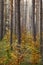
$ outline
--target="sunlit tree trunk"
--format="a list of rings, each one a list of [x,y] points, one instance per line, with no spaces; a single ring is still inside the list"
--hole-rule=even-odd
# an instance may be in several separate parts
[[[21,33],[23,33],[24,27],[24,22],[23,24],[24,20],[24,0],[21,0],[20,3],[20,17],[21,21],[20,19],[21,23]]]
[[[41,62],[43,65],[43,40],[42,36],[43,38],[42,31],[42,0],[40,0],[40,50],[41,54],[42,58],[41,56],[42,62]]]
[[[40,25],[40,4],[39,6],[40,2],[39,4],[40,0],[35,0],[35,4],[36,10],[36,34],[39,33],[40,33],[40,27],[39,29]]]
[[[35,18],[35,0],[32,0],[33,7],[32,5],[33,9],[33,31],[34,41],[36,41],[36,29]]]
[[[25,9],[25,30],[26,32],[26,28],[27,16],[27,0],[26,0]]]

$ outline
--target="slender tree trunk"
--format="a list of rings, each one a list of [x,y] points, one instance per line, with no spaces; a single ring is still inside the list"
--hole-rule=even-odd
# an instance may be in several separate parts
[[[18,30],[17,29],[18,35],[17,33],[18,40],[18,44],[21,44],[21,31],[20,20],[20,0],[17,0],[17,9],[18,19],[17,24],[18,22],[17,26]]]
[[[2,0],[1,5],[2,6],[1,9],[1,41],[3,37],[3,22],[4,16],[3,18],[4,14],[3,16],[4,12],[3,9],[4,11],[4,1]]]
[[[26,0],[25,11],[25,30],[26,32],[26,28],[27,16],[27,0]]]
[[[42,0],[40,0],[40,50],[41,54],[42,58],[41,56],[42,62],[43,65],[43,43],[42,32]]]
[[[35,0],[36,4],[35,6],[36,8],[36,33],[37,35],[40,31],[39,28],[40,22],[39,24],[40,20],[39,22],[40,18],[39,20],[40,16],[40,13],[39,8],[40,8],[39,4],[40,0]]]
[[[17,9],[16,4],[16,0],[15,1],[15,36],[16,34],[16,7]]]
[[[11,36],[10,41],[11,49],[12,51],[12,47],[13,39],[13,0],[11,0]]]
[[[20,5],[21,17],[20,15],[21,19],[21,33],[25,32],[24,31],[24,22],[23,24],[24,20],[24,0],[21,0]]]
[[[33,31],[34,41],[36,41],[36,30],[35,19],[35,0],[32,0],[33,6]]]

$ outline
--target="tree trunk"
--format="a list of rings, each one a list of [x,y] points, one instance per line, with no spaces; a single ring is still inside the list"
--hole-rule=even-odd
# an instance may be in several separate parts
[[[27,0],[26,0],[25,9],[25,30],[26,32],[26,28],[27,16]]]
[[[33,31],[34,41],[36,41],[36,29],[35,18],[35,0],[32,0],[33,6]]]
[[[4,16],[3,18],[4,14],[3,16],[4,12],[3,9],[4,11],[4,1],[2,0],[1,5],[1,41],[3,37],[3,22]]]
[[[42,0],[40,0],[40,50],[41,54],[42,58],[41,56],[42,62],[41,62],[43,65],[43,43],[42,32]]]
[[[12,51],[12,47],[13,39],[13,0],[11,0],[11,37],[10,41],[11,49]]]
[[[16,34],[16,8],[17,8],[16,4],[16,0],[15,1],[15,36]]]
[[[40,33],[40,27],[39,29],[40,25],[40,13],[39,8],[40,10],[40,5],[39,4],[40,0],[35,0],[36,4],[35,6],[36,8],[36,34]]]
[[[17,24],[17,34],[18,32],[17,36],[18,40],[18,44],[21,44],[21,31],[20,20],[20,0],[17,0],[17,12],[18,16],[16,17],[18,18],[17,21],[18,19]]]

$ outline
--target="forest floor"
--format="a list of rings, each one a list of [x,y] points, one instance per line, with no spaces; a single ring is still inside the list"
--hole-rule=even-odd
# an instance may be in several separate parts
[[[1,42],[0,40],[0,65],[42,65],[40,63],[41,59],[40,50],[40,44],[39,39],[40,41],[39,36],[40,35],[36,36],[37,40],[35,43],[33,40],[33,36],[29,34],[26,35],[26,37],[23,33],[22,35],[22,39],[21,37],[22,41],[21,43],[22,43],[20,47],[20,49],[17,47],[18,44],[16,43],[18,42],[17,38],[13,35],[13,42],[12,47],[13,45],[13,50],[11,50],[10,39],[10,35],[7,33],[2,40]],[[19,52],[19,49],[20,50],[22,52]],[[8,38],[8,36],[9,36],[9,37]]]

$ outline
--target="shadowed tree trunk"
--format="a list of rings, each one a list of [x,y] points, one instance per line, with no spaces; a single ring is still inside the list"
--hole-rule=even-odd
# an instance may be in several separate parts
[[[32,0],[33,7],[32,5],[33,9],[33,31],[34,41],[36,41],[36,30],[35,19],[35,0]]]
[[[42,32],[42,0],[40,0],[40,50],[41,54],[42,58],[41,56],[42,62],[41,62],[43,65],[43,43]]]
[[[16,34],[16,7],[17,9],[16,4],[16,0],[15,1],[15,36]]]
[[[21,44],[21,31],[20,20],[20,0],[17,0],[17,12],[18,16],[16,17],[18,18],[17,21],[18,19],[17,24],[17,34],[18,40],[18,44]]]
[[[3,22],[4,16],[3,18],[4,14],[4,1],[2,0],[1,5],[1,41],[3,37]]]
[[[13,38],[13,0],[11,0],[11,36],[10,40],[11,50],[13,49],[12,46],[13,40],[12,36]]]

